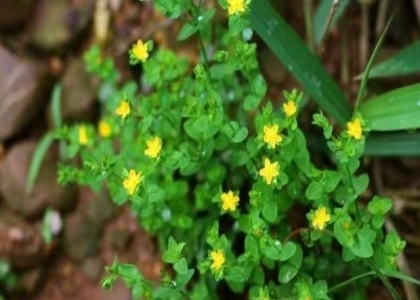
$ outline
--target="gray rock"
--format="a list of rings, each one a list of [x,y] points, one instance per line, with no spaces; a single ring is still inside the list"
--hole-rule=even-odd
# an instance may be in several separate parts
[[[99,247],[100,227],[98,226],[81,213],[76,212],[66,218],[64,222],[64,241],[63,239],[64,251],[74,260],[80,262],[97,254]]]
[[[40,0],[36,17],[34,21],[34,25],[31,29],[31,35],[30,39],[32,44],[41,49],[47,51],[55,51],[62,50],[77,38],[81,31],[86,28],[93,12],[93,0],[78,1],[58,0],[51,1],[49,0]]]
[[[44,159],[39,172],[38,177],[31,192],[27,193],[26,183],[29,166],[37,143],[30,141],[25,141],[14,145],[9,151],[0,166],[0,190],[3,196],[5,202],[12,210],[26,217],[33,217],[42,215],[45,209],[49,207],[62,211],[71,209],[75,204],[77,193],[77,188],[73,185],[60,186],[57,182],[57,158],[55,146],[51,148]]]
[[[13,55],[4,48],[0,46],[0,141],[8,139],[21,132],[38,114],[42,109],[47,100],[40,96],[47,86],[48,82],[48,75],[46,67],[37,64],[33,62],[27,61]]]
[[[92,78],[86,71],[84,60],[78,59],[70,61],[62,80],[61,112],[63,120],[67,123],[82,122],[87,122],[92,120],[95,115],[95,111],[96,89],[92,80]]]
[[[0,26],[3,30],[4,28],[9,29],[15,26],[23,23],[28,20],[33,8],[35,2],[32,0],[2,0],[0,3]]]

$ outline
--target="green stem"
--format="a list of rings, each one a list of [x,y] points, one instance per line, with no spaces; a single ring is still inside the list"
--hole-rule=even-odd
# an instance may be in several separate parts
[[[347,280],[336,285],[329,289],[328,293],[333,293],[347,285],[351,284],[351,283],[356,281],[364,277],[375,275],[377,273],[374,271],[371,271],[367,272],[351,278]]]
[[[401,300],[401,298],[389,281],[386,277],[376,265],[373,261],[372,259],[368,259],[368,262],[371,267],[382,282],[388,290],[392,297],[396,300]]]
[[[348,165],[346,165],[346,170],[347,172],[350,185],[351,190],[352,188],[353,193],[355,193],[355,190],[351,173]],[[357,199],[354,200],[354,201],[356,213],[359,219],[360,219],[360,213],[359,208],[357,203]]]

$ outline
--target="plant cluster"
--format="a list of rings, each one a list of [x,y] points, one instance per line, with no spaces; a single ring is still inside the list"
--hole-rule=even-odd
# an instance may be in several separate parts
[[[100,94],[103,112],[97,128],[87,123],[60,129],[55,135],[66,143],[65,153],[67,158],[79,157],[80,165],[62,163],[59,170],[59,182],[64,183],[74,181],[99,191],[105,185],[116,204],[128,203],[141,226],[157,238],[166,267],[162,272],[161,284],[156,287],[142,275],[136,266],[116,261],[107,268],[108,275],[102,282],[104,288],[110,288],[119,277],[131,288],[134,298],[157,299],[219,299],[227,293],[247,294],[251,300],[285,299],[312,300],[330,299],[351,287],[366,287],[373,275],[377,275],[395,297],[395,291],[385,277],[397,274],[396,257],[406,245],[395,232],[383,232],[385,216],[392,208],[391,199],[376,196],[364,203],[360,197],[369,185],[369,176],[359,172],[369,122],[356,110],[343,130],[334,130],[328,119],[321,112],[313,115],[313,125],[322,129],[335,168],[318,167],[311,160],[304,132],[297,126],[303,94],[296,90],[285,92],[282,105],[279,100],[262,102],[266,94],[267,86],[260,72],[248,19],[250,0],[218,0],[228,15],[228,31],[211,23],[215,10],[189,0],[155,0],[155,8],[168,17],[186,20],[178,36],[180,40],[196,35],[202,48],[202,61],[191,69],[187,60],[166,49],[155,49],[151,41],[138,40],[129,51],[130,64],[142,66],[141,82],[120,83],[118,72],[109,58],[103,58],[98,47],[91,48],[84,56],[88,69],[102,79]],[[365,299],[365,289],[357,289],[340,295],[348,299]],[[209,43],[216,49],[212,54],[205,50]],[[148,93],[140,93],[139,86],[147,87]],[[217,29],[218,40],[211,39]]]

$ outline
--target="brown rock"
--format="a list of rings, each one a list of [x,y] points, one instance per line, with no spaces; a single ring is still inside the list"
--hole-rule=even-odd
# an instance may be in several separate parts
[[[48,207],[54,208],[58,210],[66,210],[71,208],[75,203],[75,199],[77,195],[77,188],[73,185],[62,186],[57,183],[57,157],[55,154],[55,147],[52,147],[44,159],[34,186],[30,194],[26,191],[26,184],[28,169],[37,143],[30,141],[26,141],[14,145],[9,151],[0,166],[0,190],[7,205],[14,211],[27,217],[34,217],[42,214],[44,210]]]
[[[107,191],[104,187],[98,194],[91,193],[85,208],[83,210],[88,218],[99,226],[101,226],[115,215],[118,209],[118,208],[112,201]]]
[[[61,106],[61,112],[63,120],[67,123],[78,122],[84,122],[91,121],[95,115],[96,89],[92,80],[92,78],[86,71],[84,60],[78,59],[70,62],[64,74],[62,81]]]
[[[82,271],[87,277],[93,281],[98,281],[101,277],[104,270],[104,264],[105,266],[103,259],[100,257],[94,257],[90,258],[87,258],[83,263],[82,267]]]
[[[49,0],[40,0],[37,13],[31,33],[31,42],[37,47],[46,51],[54,51],[61,50],[67,46],[76,39],[76,38],[87,26],[93,12],[93,0],[78,1],[58,0],[51,1]]]
[[[46,100],[39,96],[45,88],[47,83],[47,68],[29,61],[23,60],[11,54],[4,48],[0,46],[0,140],[8,139],[20,132],[27,125],[31,122],[42,109]]]
[[[31,0],[2,0],[0,3],[0,27],[3,28],[9,29],[14,26],[21,24],[28,20],[29,17],[35,2]]]
[[[82,261],[88,257],[91,257],[97,254],[99,246],[100,227],[98,226],[87,218],[83,214],[76,212],[66,218],[64,222],[64,250],[70,257],[76,261]]]
[[[1,212],[0,215],[0,259],[6,261],[14,268],[29,268],[34,266],[44,259],[47,253],[45,250],[39,230],[24,220],[12,214]]]

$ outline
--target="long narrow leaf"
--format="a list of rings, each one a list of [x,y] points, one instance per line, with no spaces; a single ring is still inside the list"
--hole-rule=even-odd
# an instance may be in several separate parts
[[[318,45],[322,40],[324,34],[328,34],[328,30],[326,33],[325,31],[327,24],[329,18],[333,7],[334,0],[322,0],[315,12],[314,21],[314,27],[315,41]],[[342,0],[338,2],[338,6],[336,11],[332,17],[331,22],[328,28],[330,30],[335,27],[336,23],[342,16],[345,12],[350,3],[350,0]]]
[[[388,157],[395,156],[405,156],[407,157],[420,156],[420,133],[400,132],[393,133],[374,133],[369,135],[366,141],[365,155],[372,156],[384,156]]]
[[[373,66],[369,74],[369,78],[389,77],[413,74],[415,73],[420,74],[420,41],[418,41],[407,47],[398,53],[394,56],[384,61]],[[359,76],[360,78],[363,74]]]
[[[415,84],[406,87],[400,88],[384,94],[377,96],[362,104],[361,108],[361,112],[365,119],[369,121],[372,130],[379,131],[385,131],[404,130],[420,128],[420,84]]]
[[[312,54],[304,43],[296,33],[289,25],[275,10],[267,0],[260,0],[256,1],[252,1],[250,18],[251,26],[270,48],[277,57],[302,85],[304,89],[318,104],[323,110],[331,115],[338,123],[343,124],[351,117],[352,111],[348,102],[345,96],[335,82],[323,67],[317,57]]]
[[[40,141],[37,146],[34,152],[29,169],[28,174],[26,185],[26,186],[28,193],[31,192],[32,189],[35,183],[39,173],[40,168],[48,150],[53,142],[53,136],[51,132],[48,132]]]
[[[385,27],[378,41],[375,46],[375,47],[366,67],[361,83],[359,87],[359,90],[356,102],[356,110],[360,109],[359,108],[360,103],[365,94],[366,89],[368,80],[368,77],[374,61],[381,46],[386,34],[387,33],[394,16],[394,14],[392,14]]]
[[[55,129],[60,128],[62,124],[61,105],[61,93],[62,87],[61,89],[61,84],[57,83],[54,87],[53,90],[51,102],[51,109],[52,113],[53,125]]]

